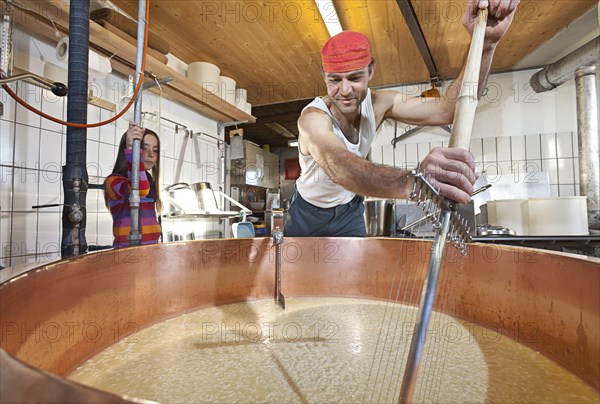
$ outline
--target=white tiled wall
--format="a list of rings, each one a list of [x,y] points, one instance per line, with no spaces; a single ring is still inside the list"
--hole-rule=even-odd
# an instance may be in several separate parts
[[[547,172],[549,176],[551,196],[574,196],[579,195],[579,183],[577,134],[573,132],[556,133],[471,139],[470,149],[476,160],[478,173],[485,171],[493,176],[504,175],[511,175],[516,173]],[[420,143],[397,143],[395,149],[388,145],[377,145],[372,148],[371,155],[372,162],[404,168],[413,168],[433,148],[439,146],[447,146],[447,141],[428,141]]]
[[[63,203],[62,166],[65,162],[66,144],[66,132],[65,127],[42,118],[19,105],[4,91],[0,90],[0,101],[3,105],[3,113],[0,117],[0,265],[9,266],[27,262],[59,259],[62,228],[60,207],[32,209],[33,205],[58,204]],[[118,143],[127,126],[127,121],[119,120],[115,123],[87,130],[87,166],[90,183],[100,184],[112,170],[116,155]],[[202,181],[210,182],[217,188],[220,156],[216,140],[200,134],[198,154],[191,140],[187,144],[180,181],[190,183]],[[217,137],[217,123],[185,107],[149,94],[144,94],[142,111],[161,111],[163,117],[180,123],[196,133],[202,133]],[[112,218],[104,204],[101,190],[90,189],[87,193],[87,215],[86,238],[90,245],[112,245]],[[160,127],[154,121],[152,127],[161,137],[161,187],[173,184],[176,165],[183,143],[183,131],[175,132],[175,125],[161,120]],[[9,85],[19,96],[36,108],[55,117],[66,119],[66,100],[30,84],[20,82]],[[94,82],[96,95],[117,104],[119,91],[125,86],[124,78],[110,74],[105,80]],[[112,112],[88,104],[88,122],[96,122],[115,116]],[[215,219],[197,223],[197,233],[218,231],[222,227]],[[35,48],[48,55],[54,50],[49,45],[32,38],[24,38],[22,34],[16,44],[36,42]],[[34,73],[42,74],[35,62],[31,65]]]

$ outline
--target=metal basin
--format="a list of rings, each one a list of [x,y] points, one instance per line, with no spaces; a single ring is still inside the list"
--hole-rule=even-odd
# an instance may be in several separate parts
[[[1,357],[0,397],[7,401],[90,401],[105,393],[61,379],[90,357],[133,331],[195,309],[254,299],[272,298],[275,290],[274,265],[271,254],[271,238],[254,239],[189,241],[185,243],[165,244],[101,252],[24,271],[0,272],[0,346],[4,351]],[[560,364],[598,390],[600,377],[600,266],[598,261],[542,251],[482,244],[469,246],[469,256],[458,265],[455,257],[447,255],[441,273],[451,273],[440,286],[438,300],[446,302],[439,311],[486,326],[509,330],[530,330],[534,324],[536,339],[519,332],[506,334]],[[387,300],[396,269],[404,262],[417,269],[402,277],[402,283],[421,282],[428,262],[431,242],[396,239],[286,238],[283,245],[282,290],[285,296],[345,296]],[[115,401],[115,397],[106,393],[104,401]],[[416,305],[416,297],[401,303]],[[60,377],[49,377],[39,371],[44,370]]]

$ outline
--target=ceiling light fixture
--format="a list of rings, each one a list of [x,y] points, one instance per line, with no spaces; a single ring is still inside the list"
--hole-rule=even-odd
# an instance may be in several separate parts
[[[343,31],[339,18],[332,0],[315,0],[316,5],[329,33],[330,36],[333,36]]]
[[[288,147],[298,147],[298,140],[289,140],[287,144],[288,144]]]
[[[296,139],[296,135],[291,132],[286,128],[280,124],[276,122],[271,122],[263,124],[281,136],[288,139]]]

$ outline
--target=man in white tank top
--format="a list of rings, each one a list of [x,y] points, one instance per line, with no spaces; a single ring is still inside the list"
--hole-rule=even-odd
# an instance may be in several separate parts
[[[405,170],[373,164],[366,158],[377,130],[384,120],[392,119],[413,125],[426,126],[438,126],[452,123],[456,103],[463,80],[464,68],[442,98],[410,98],[400,92],[391,90],[371,91],[368,85],[373,76],[375,65],[371,55],[368,39],[359,32],[345,31],[327,40],[321,51],[323,76],[329,93],[324,97],[318,97],[303,110],[298,122],[299,134],[299,154],[301,170],[284,229],[285,236],[366,236],[363,214],[363,195],[375,197],[406,199],[413,188]],[[439,190],[441,195],[460,203],[468,203],[476,177],[473,157],[469,150],[439,147],[432,150],[421,162],[421,169],[432,175],[432,182]],[[485,87],[496,45],[510,26],[518,0],[488,0],[470,0],[463,23],[471,33],[478,8],[488,7],[489,13],[479,79],[480,96]]]

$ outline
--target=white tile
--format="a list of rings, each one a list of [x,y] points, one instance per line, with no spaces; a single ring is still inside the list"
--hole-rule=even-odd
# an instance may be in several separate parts
[[[61,162],[63,165],[66,163],[66,149],[67,151],[66,142],[66,134],[63,134],[61,140],[62,145]]]
[[[383,160],[383,153],[382,146],[375,146],[371,148],[369,155],[370,161],[371,161],[376,164],[382,164]]]
[[[66,114],[64,106],[66,98],[64,97],[59,97],[55,95],[50,91],[46,90],[42,90],[41,108],[43,112],[57,119],[64,120]],[[63,134],[67,129],[61,124],[57,123],[45,118],[41,118],[41,128],[43,129],[55,131]]]
[[[474,157],[476,163],[482,163],[483,161],[483,148],[482,139],[472,139],[471,142],[470,146],[470,150]]]
[[[56,172],[62,172],[63,153],[66,151],[62,148],[62,141],[63,135],[54,131],[42,130],[40,137],[40,169]]]
[[[0,212],[0,256],[2,256],[4,250],[2,246],[5,244],[10,242],[10,235],[12,231],[11,228],[11,212]]]
[[[417,155],[418,161],[422,161],[429,153],[431,149],[429,143],[418,143],[417,146]]]
[[[574,158],[566,158],[564,159],[557,159],[558,169],[558,178],[560,184],[575,184],[574,163]]]
[[[540,135],[537,134],[533,135],[529,135],[525,136],[525,144],[526,160],[536,160],[541,158],[541,148]]]
[[[386,145],[387,146],[382,146],[382,163],[387,166],[393,166],[394,161],[393,148]]]
[[[525,136],[511,136],[511,158],[514,162],[514,160],[525,160]]]
[[[15,178],[13,192],[13,206],[15,210],[26,211],[31,210],[33,205],[38,205],[38,187],[41,176],[40,170],[22,169],[20,168],[15,171]]]
[[[104,235],[99,234],[98,237],[98,242],[97,240],[98,245],[107,246],[109,246],[113,244],[113,237],[111,234],[110,236]]]
[[[559,196],[576,196],[576,191],[575,186],[574,184],[570,184],[568,185],[559,185],[558,192],[559,190]]]
[[[168,184],[174,184],[174,160],[171,158],[166,158],[161,161],[161,172],[163,187]]]
[[[579,165],[579,160],[577,159],[575,159],[574,166],[574,175],[575,183],[579,183],[580,174]]]
[[[395,157],[396,167],[404,169],[406,164],[406,148],[404,144],[397,144],[394,150]]]
[[[99,143],[96,141],[88,140],[86,144],[86,165],[89,176],[98,176],[102,175],[99,162]]]
[[[483,161],[487,163],[488,162],[493,162],[497,161],[497,155],[496,138],[486,138],[484,139],[483,140]]]
[[[493,161],[495,162],[487,162],[482,164],[482,172],[485,173],[485,176],[491,178],[499,178],[503,174],[501,168],[498,163],[498,162]]]
[[[577,132],[571,132],[572,136],[572,150],[573,150],[575,155],[579,154],[578,153],[579,148],[578,147],[578,136]]]
[[[502,175],[503,176],[511,176],[513,173],[513,167],[512,162],[508,161],[499,161],[496,166],[497,168],[498,173]]]
[[[572,146],[573,145],[572,134],[571,132],[562,132],[557,134],[556,138],[557,144],[557,158],[568,158],[576,156],[578,152],[577,149],[573,149]]]
[[[14,131],[15,129],[15,123],[3,120],[0,120],[0,164],[13,164],[14,139],[15,135]]]
[[[39,168],[40,129],[38,128],[17,124],[15,128],[15,153],[14,164],[22,167],[33,168]]]
[[[15,117],[16,109],[16,101],[5,91],[0,91],[0,101],[3,105],[3,113],[0,117],[1,119],[15,122],[16,116]],[[16,84],[14,83],[10,83],[9,86],[15,92]]]
[[[14,169],[11,167],[6,167],[0,166],[0,211],[8,211],[12,210],[12,185]]]
[[[523,172],[531,173],[535,173],[542,172],[542,161],[540,160],[527,160],[525,167],[525,171]]]
[[[12,241],[13,243],[11,247],[14,255],[20,255],[35,254],[37,250],[36,240],[37,236],[37,212],[30,213],[13,213]]]
[[[98,241],[100,244],[100,240],[108,238],[110,241],[106,244],[111,244],[113,239],[112,226],[113,222],[111,214],[107,211],[104,213],[99,213],[98,216],[97,231],[98,237]]]
[[[193,164],[192,167],[192,171],[191,182],[193,183],[202,182],[203,174],[202,169],[195,167],[197,166]]]
[[[556,134],[546,134],[541,137],[541,150],[542,156],[541,154],[542,159],[548,159],[557,157],[557,145]]]
[[[167,157],[174,158],[174,147],[175,149],[174,138],[175,136],[173,132],[170,128],[163,128],[160,134],[161,149],[161,153],[164,153]]]
[[[100,122],[100,108],[96,106],[88,104],[87,113],[87,123],[96,123]],[[103,127],[95,127],[91,128],[87,128],[87,137],[88,141],[92,140],[95,141],[99,141],[100,131],[104,129]]]
[[[117,124],[113,122],[100,127],[99,138],[99,142],[109,143],[118,146],[122,136],[125,132],[127,128],[127,123],[124,128],[117,128]],[[111,111],[100,109],[100,120],[105,121],[113,117],[115,115]]]
[[[558,197],[559,195],[559,186],[557,185],[550,185],[551,197]]]
[[[184,162],[182,170],[182,174],[183,182],[192,183],[191,176],[192,178],[192,169],[193,165],[192,164],[188,162]],[[263,175],[265,174],[263,171]]]
[[[61,197],[62,181],[62,172],[42,171],[39,177],[39,195],[38,202],[40,205],[49,204],[57,204],[62,203]],[[51,210],[55,211],[59,208],[53,208]]]
[[[59,230],[61,226],[61,218],[59,214],[55,212],[46,212],[40,211],[38,217],[38,232],[37,236],[38,246],[37,252],[43,254],[51,252],[60,251],[61,241],[61,236]]]
[[[444,145],[442,141],[431,141],[429,145],[431,151],[433,148],[440,147],[444,147]]]
[[[92,212],[91,213],[88,208],[88,213],[86,219],[86,238],[89,245],[98,245],[98,233],[97,229],[98,213]]]
[[[514,173],[522,173],[527,172],[526,168],[528,163],[524,160],[513,160],[511,164],[511,171]]]
[[[104,199],[103,193],[101,190],[93,189],[88,189],[86,199],[86,204],[87,212],[91,214],[91,213],[95,213],[101,210],[105,210]]]
[[[496,142],[497,152],[498,161],[506,162],[507,161],[511,161],[511,138],[506,136],[502,137],[498,137]]]
[[[99,143],[99,155],[98,159],[99,169],[97,175],[104,178],[108,176],[112,171],[114,164],[116,160],[115,153],[116,151],[115,146],[102,143]]]
[[[549,180],[550,184],[559,184],[558,177],[558,169],[557,160],[555,159],[548,159],[546,160],[542,160],[542,171],[547,172],[548,172],[549,176]]]
[[[407,163],[410,164],[412,163],[416,167],[417,164],[420,163],[418,151],[417,146],[417,144],[413,143],[407,143],[406,146],[406,153]]]
[[[25,83],[19,83],[17,94],[22,99],[34,108],[39,110],[41,107],[41,88]],[[41,121],[41,117],[33,112],[20,105],[17,105],[16,122],[19,123],[37,127],[40,127]]]

